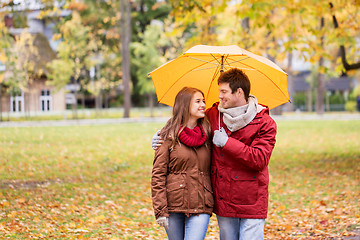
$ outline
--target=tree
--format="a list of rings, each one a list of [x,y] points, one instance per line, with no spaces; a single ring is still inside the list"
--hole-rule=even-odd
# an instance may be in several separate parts
[[[93,54],[98,48],[95,41],[91,37],[90,27],[83,25],[80,14],[77,11],[73,11],[71,20],[65,21],[63,25],[60,28],[60,32],[63,40],[58,47],[58,55],[57,59],[48,64],[51,70],[49,75],[50,83],[59,89],[64,87],[68,84],[71,83],[80,88],[75,91],[84,91],[88,88],[89,80],[86,70],[93,66]],[[77,101],[73,105],[74,115],[75,119],[77,116]]]
[[[154,100],[153,97],[155,92],[153,84],[150,77],[146,75],[157,67],[158,67],[166,61],[165,57],[161,53],[161,49],[170,44],[169,43],[164,36],[162,26],[153,24],[155,25],[148,25],[144,33],[139,36],[143,38],[141,42],[137,42],[130,44],[133,50],[134,58],[133,63],[136,70],[136,75],[138,79],[138,83],[140,87],[140,93],[148,95],[148,99],[151,112],[151,116],[153,116],[153,104]]]
[[[97,70],[94,78],[91,79],[91,83],[87,90],[99,96],[95,99],[99,99],[102,91],[110,91],[109,87],[114,85],[116,79],[121,80],[124,87],[129,89],[124,91],[124,105],[132,105],[126,102],[131,94],[136,97],[140,97],[137,75],[135,73],[133,53],[130,50],[129,57],[126,57],[126,48],[119,45],[120,37],[126,35],[121,31],[127,29],[119,26],[119,22],[123,24],[121,16],[124,16],[126,20],[130,20],[131,28],[128,33],[128,42],[140,42],[143,40],[138,36],[142,34],[153,19],[165,19],[168,15],[169,9],[169,5],[164,2],[159,2],[155,0],[121,1],[116,0],[102,1],[85,0],[81,1],[71,0],[62,7],[78,12],[81,17],[83,25],[90,28],[89,32],[99,48],[92,54],[97,56],[94,63]],[[126,67],[126,59],[129,58],[130,74],[128,88],[126,83],[127,75],[120,67]],[[124,3],[124,14],[118,11],[122,3]],[[126,12],[130,10],[129,18],[126,19]],[[53,11],[47,10],[44,15],[49,12],[51,16]],[[129,112],[128,107],[123,110]],[[66,21],[70,20],[70,18],[65,18]],[[115,66],[116,62],[120,66]],[[124,113],[125,116],[130,113]],[[110,70],[112,71],[105,71],[105,69]]]
[[[154,23],[164,26],[164,32],[167,24],[173,24],[173,20],[169,18],[169,14],[171,10],[171,6],[167,1],[147,0],[134,0],[131,4],[132,17],[131,22],[132,30],[131,43],[142,43],[144,34],[148,26]],[[143,78],[148,76],[145,75],[140,77],[137,73],[138,71],[136,63],[137,61],[133,48],[130,52],[131,55],[130,70],[132,85],[132,103],[141,106],[147,104],[148,98],[147,93],[144,97],[144,94],[139,77]],[[169,46],[165,46],[159,49],[160,53],[167,59],[169,59],[168,52],[172,47],[178,47],[170,44]],[[171,38],[170,34],[166,34],[165,38]]]
[[[217,30],[220,24],[218,20],[218,15],[225,11],[226,7],[226,1],[219,0],[217,1],[210,0],[196,1],[189,0],[183,1],[169,0],[172,6],[172,10],[171,15],[174,19],[173,34],[180,35],[185,34],[187,38],[187,48],[196,44],[206,44],[210,45],[213,44],[217,45],[218,41]]]
[[[26,14],[26,10],[29,4],[28,1],[16,4],[12,1],[3,2],[2,0],[1,5],[2,10],[0,13],[0,55],[5,66],[5,70],[0,77],[0,115],[2,114],[2,93],[9,94],[13,96],[21,91],[27,92],[28,85],[32,78],[33,77],[42,75],[44,71],[44,64],[36,68],[34,63],[41,60],[42,57],[39,53],[39,49],[35,45],[43,42],[43,36],[36,35],[34,36],[25,31],[18,36],[13,36],[7,27],[11,24],[11,27],[26,27],[27,23]],[[22,4],[24,11],[14,11],[17,6]],[[7,15],[11,13],[12,17],[11,21],[5,23],[6,21],[11,19]],[[2,115],[0,118],[2,121]]]
[[[344,70],[347,72],[351,70],[353,70],[360,69],[360,61],[356,63],[350,64],[348,63],[346,55],[345,42],[350,42],[352,43],[353,51],[351,52],[359,52],[359,50],[356,50],[356,39],[355,42],[351,39],[351,35],[345,35],[345,36],[342,34],[342,36],[339,36],[340,40],[340,45],[339,49],[340,53],[341,61],[343,65]],[[339,33],[340,35],[339,29],[341,32],[340,28],[336,15],[335,11],[332,10],[334,10],[334,6],[332,2],[329,3],[329,4],[332,11],[332,18],[334,27]],[[348,6],[353,9],[357,9],[357,11],[351,11],[350,9],[350,12],[354,12],[355,17],[358,13],[359,14],[360,3],[355,1],[353,2],[356,4]],[[359,23],[357,21],[357,27],[355,26],[356,29],[359,30],[358,27]],[[358,18],[354,18],[354,19],[350,19],[356,22]],[[342,31],[343,34],[345,32],[343,28]],[[346,23],[346,20],[343,21]]]
[[[167,1],[147,0],[136,0],[132,2],[131,6],[132,14],[132,42],[138,42],[141,38],[139,34],[143,34],[154,19],[161,22],[168,18],[171,9],[170,5],[165,2]]]
[[[26,78],[22,70],[17,63],[18,57],[15,50],[14,45],[15,47],[15,41],[11,35],[9,34],[8,30],[3,21],[3,18],[1,18],[0,23],[0,52],[1,60],[5,66],[5,71],[2,73],[0,73],[0,121],[2,121],[2,99],[3,93],[8,94],[13,94],[21,89],[25,90],[26,82]]]
[[[95,105],[97,110],[103,106],[103,95],[107,95],[111,90],[117,89],[122,80],[121,58],[119,42],[120,40],[120,31],[118,23],[121,15],[119,11],[119,1],[115,0],[109,1],[101,1],[85,0],[83,1],[72,1],[65,7],[68,9],[79,12],[83,25],[89,28],[89,36],[96,45],[96,49],[93,50],[91,59],[92,65],[91,69],[87,69],[87,73],[89,73],[90,80],[84,93],[85,94],[89,93],[95,95]],[[104,106],[108,106],[107,97],[105,96]]]
[[[358,1],[334,1],[337,7],[331,10],[328,2],[317,0],[296,0],[286,1],[276,0],[272,1],[260,0],[252,0],[250,1],[230,2],[228,7],[223,7],[225,1],[215,1],[211,3],[211,7],[205,11],[208,15],[207,19],[213,19],[215,14],[216,24],[212,25],[216,36],[215,43],[220,44],[232,44],[237,42],[239,46],[261,55],[265,55],[280,64],[287,58],[288,59],[287,70],[291,70],[291,60],[293,51],[300,53],[302,58],[316,65],[320,75],[333,75],[335,68],[340,74],[343,67],[339,67],[342,61],[335,61],[339,57],[333,54],[335,45],[343,46],[345,42],[351,46],[346,49],[350,52],[348,56],[352,59],[358,59],[358,36],[359,28],[358,17],[360,10]],[[202,1],[186,0],[184,1],[171,1],[175,11],[180,10],[175,13],[184,18],[178,22],[194,28],[193,32],[200,31],[201,27],[197,25],[203,18],[202,11],[210,3],[206,0]],[[322,110],[323,80],[320,80],[318,87],[318,112]],[[334,32],[331,25],[336,14],[337,20],[341,19],[342,25]],[[343,63],[345,48],[340,47]],[[289,88],[292,85],[290,77]],[[323,18],[323,25],[319,24]],[[358,65],[348,65],[354,67]]]
[[[1,85],[5,85],[9,91],[16,89],[23,88],[24,90],[25,84],[25,77],[18,64],[17,65],[18,56],[14,47],[16,44],[14,39],[9,33],[7,29],[2,21],[0,21],[0,54],[2,57],[1,59],[5,66],[5,71],[2,75],[2,80],[0,83]]]

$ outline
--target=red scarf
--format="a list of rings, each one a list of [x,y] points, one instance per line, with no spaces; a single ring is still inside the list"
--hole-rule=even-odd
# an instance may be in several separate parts
[[[202,126],[201,125],[197,125],[194,129],[191,129],[187,127],[185,127],[179,136],[179,140],[186,145],[190,147],[198,147],[204,144],[207,138],[207,137]]]

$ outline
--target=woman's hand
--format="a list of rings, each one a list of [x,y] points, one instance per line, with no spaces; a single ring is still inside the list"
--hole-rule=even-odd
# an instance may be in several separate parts
[[[167,217],[158,217],[160,218],[156,219],[157,224],[158,224],[163,227],[167,229],[168,229],[169,223],[169,218]]]

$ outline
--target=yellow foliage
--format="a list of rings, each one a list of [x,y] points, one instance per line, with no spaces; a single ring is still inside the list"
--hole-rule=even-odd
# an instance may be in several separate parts
[[[103,21],[105,23],[109,22],[110,18],[110,16],[109,18],[108,16],[104,18]]]
[[[4,63],[5,61],[6,63],[7,59],[6,55],[2,52],[0,50],[0,61]]]
[[[52,39],[55,41],[59,40],[61,38],[61,34],[59,33],[55,33],[54,35],[53,33]]]

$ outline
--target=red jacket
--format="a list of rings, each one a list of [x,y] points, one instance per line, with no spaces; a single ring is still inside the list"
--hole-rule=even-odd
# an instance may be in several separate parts
[[[220,125],[227,131],[229,138],[224,147],[220,148],[213,145],[212,152],[212,160],[211,175],[215,202],[214,213],[223,217],[250,218],[259,218],[263,219],[267,217],[268,201],[268,185],[269,181],[268,166],[272,151],[275,145],[276,127],[276,123],[269,115],[269,109],[267,108],[256,115],[252,122],[240,130],[231,133],[227,128],[222,119],[222,113],[220,117]],[[217,105],[207,110],[207,116],[211,124],[212,132],[219,129],[219,113]]]

